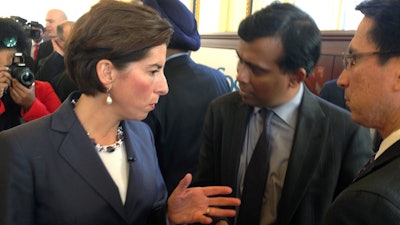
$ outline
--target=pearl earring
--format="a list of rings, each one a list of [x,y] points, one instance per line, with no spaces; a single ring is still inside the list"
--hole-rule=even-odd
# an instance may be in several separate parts
[[[110,95],[110,89],[111,89],[110,87],[107,91],[107,96],[106,101],[107,105],[111,105],[113,101]]]

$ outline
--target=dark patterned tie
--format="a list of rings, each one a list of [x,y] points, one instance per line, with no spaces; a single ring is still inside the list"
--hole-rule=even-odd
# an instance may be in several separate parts
[[[353,181],[353,182],[363,175],[364,173],[368,168],[375,160],[375,155],[373,155],[363,167],[363,168],[360,169]]]
[[[241,204],[238,215],[236,225],[259,225],[262,202],[265,190],[265,184],[267,179],[269,167],[269,161],[271,145],[270,140],[270,124],[273,114],[271,110],[264,109],[264,128],[256,145],[250,161],[245,173],[242,196],[241,199]]]

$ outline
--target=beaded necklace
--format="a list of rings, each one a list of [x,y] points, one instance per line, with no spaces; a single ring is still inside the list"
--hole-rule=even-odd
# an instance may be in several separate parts
[[[123,143],[124,136],[123,135],[123,130],[122,126],[119,126],[117,132],[117,141],[114,143],[113,144],[104,146],[99,144],[96,144],[94,139],[90,139],[92,140],[95,147],[98,152],[104,152],[111,153],[120,148]]]
[[[123,130],[122,126],[119,126],[117,132],[117,141],[114,143],[110,145],[102,146],[104,145],[97,144],[93,138],[91,138],[89,133],[87,133],[88,137],[90,138],[93,143],[95,147],[96,151],[100,152],[104,152],[111,153],[118,149],[122,146],[124,138],[123,134]],[[76,103],[76,99],[72,98],[71,102],[74,107]]]

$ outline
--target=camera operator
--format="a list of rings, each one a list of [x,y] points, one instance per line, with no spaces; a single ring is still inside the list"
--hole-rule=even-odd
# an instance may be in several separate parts
[[[34,21],[31,21],[28,25],[29,34],[28,38],[32,39],[31,40],[31,47],[30,56],[34,59],[32,60],[36,60],[38,52],[39,47],[42,42],[43,44],[45,29],[42,24],[39,23]]]
[[[24,122],[30,121],[51,113],[56,110],[61,103],[50,84],[47,82],[35,81],[33,75],[23,61],[24,57],[20,53],[27,49],[27,37],[22,26],[14,20],[9,18],[0,18],[0,107],[0,131],[16,126]],[[16,54],[21,56],[16,58]]]

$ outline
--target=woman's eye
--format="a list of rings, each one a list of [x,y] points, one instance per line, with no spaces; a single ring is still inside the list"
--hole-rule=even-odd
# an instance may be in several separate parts
[[[152,75],[156,75],[159,71],[160,70],[152,70],[154,71],[150,71],[150,72]]]

